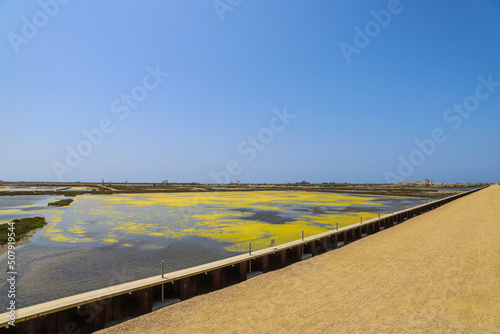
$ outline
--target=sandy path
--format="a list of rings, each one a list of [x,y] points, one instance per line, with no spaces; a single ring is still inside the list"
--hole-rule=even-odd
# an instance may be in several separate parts
[[[500,333],[500,186],[496,185],[453,202],[395,227],[368,237],[342,248],[212,293],[196,297],[99,332],[100,333],[298,333],[302,332],[337,333]]]

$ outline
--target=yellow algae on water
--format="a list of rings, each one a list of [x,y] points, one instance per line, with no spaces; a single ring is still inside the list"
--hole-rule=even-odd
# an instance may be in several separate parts
[[[117,239],[111,238],[106,238],[101,240],[105,243],[117,243],[118,241]]]
[[[248,221],[248,224],[232,224],[227,226],[215,234],[211,233],[202,233],[198,235],[213,238],[221,242],[228,242],[232,244],[225,247],[226,251],[241,252],[248,250],[250,241],[253,249],[260,249],[269,247],[272,239],[274,239],[276,244],[280,244],[300,239],[303,231],[307,232],[307,235],[312,235],[327,231],[328,229],[313,225],[308,225],[303,222],[292,222],[284,224],[272,224],[261,222]]]
[[[360,222],[358,217],[365,217],[366,220],[377,215],[370,213],[352,213],[347,215],[324,214],[320,217],[312,216],[301,216],[299,220],[295,220],[281,224],[274,224],[262,222],[246,220],[228,219],[224,221],[218,220],[205,221],[197,223],[193,231],[198,236],[210,238],[220,242],[231,243],[224,248],[229,251],[240,252],[248,250],[248,245],[251,241],[253,249],[260,249],[271,246],[269,245],[274,238],[275,244],[280,244],[300,239],[304,230],[305,237],[325,232],[336,228],[336,222],[341,227]]]
[[[20,209],[4,209],[1,211],[2,215],[13,215],[21,213],[23,211]],[[0,224],[8,223],[12,221],[12,219],[7,219],[9,220],[0,220]]]
[[[78,222],[71,226],[72,227],[67,228],[67,231],[80,235],[82,235],[86,233],[85,227],[83,223],[82,222]]]
[[[352,213],[332,214],[323,214],[315,216],[302,216],[302,218],[307,218],[310,222],[323,225],[329,227],[329,229],[335,229],[337,224],[339,228],[353,224],[358,223],[362,220],[365,221],[378,217],[378,214],[373,213],[369,212],[350,212]]]
[[[112,230],[121,231],[125,232],[129,234],[142,234],[147,235],[151,232],[146,226],[146,224],[130,221],[126,221],[128,222],[117,222],[117,226],[113,227]]]
[[[278,244],[300,239],[303,231],[308,236],[334,229],[338,223],[340,227],[359,222],[361,217],[366,220],[376,217],[375,213],[361,212],[332,212],[336,207],[349,208],[349,206],[369,206],[382,205],[375,196],[361,196],[332,193],[320,193],[301,191],[239,191],[235,192],[166,193],[97,195],[78,196],[79,200],[68,208],[50,210],[51,218],[45,230],[45,236],[54,241],[67,242],[90,242],[94,239],[83,237],[91,232],[105,237],[99,241],[106,244],[117,243],[120,239],[117,235],[130,235],[183,239],[189,237],[203,237],[227,244],[226,249],[230,251],[242,252],[247,250],[250,241],[253,249],[269,247],[272,239]],[[279,225],[250,219],[254,214],[268,211],[271,219],[277,216],[288,219]],[[311,212],[315,208],[328,212],[316,215]],[[127,243],[128,248],[133,245]],[[92,224],[86,223],[90,220]]]
[[[60,242],[67,242],[71,243],[86,242],[93,242],[94,240],[90,238],[77,238],[65,235],[61,233],[59,234],[57,234],[50,237],[50,240]]]

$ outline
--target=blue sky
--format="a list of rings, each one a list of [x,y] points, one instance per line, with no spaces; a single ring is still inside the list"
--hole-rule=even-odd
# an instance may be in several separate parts
[[[500,178],[500,3],[496,1],[257,1],[71,1],[44,0],[38,1],[3,1],[0,5],[0,118],[0,180],[22,180],[65,181],[158,182],[167,179],[172,182],[295,182],[379,182],[422,181],[427,178],[440,182],[498,182]]]

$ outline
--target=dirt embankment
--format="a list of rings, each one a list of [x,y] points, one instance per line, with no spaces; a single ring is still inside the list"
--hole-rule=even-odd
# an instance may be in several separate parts
[[[37,232],[41,230],[44,227],[40,227],[42,228],[39,228],[32,230],[26,234],[17,241],[15,242],[15,246],[19,246],[23,244],[29,243],[29,239]],[[4,254],[7,251],[8,247],[8,243],[6,244],[1,244],[0,247],[0,256]]]
[[[392,228],[368,237],[342,248],[212,293],[196,297],[104,330],[98,333],[300,333],[307,332],[332,333],[500,333],[500,222],[500,186],[492,186]]]

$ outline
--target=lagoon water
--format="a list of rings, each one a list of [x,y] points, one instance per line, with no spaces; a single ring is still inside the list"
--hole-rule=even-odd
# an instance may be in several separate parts
[[[48,202],[59,200],[63,196],[0,196],[0,223],[31,216],[44,216],[48,222],[47,226],[33,236],[28,244],[20,245],[16,248],[18,307],[24,307],[59,298],[159,274],[161,260],[165,261],[166,272],[185,268],[236,255],[246,251],[250,241],[254,250],[268,247],[273,239],[278,244],[299,239],[303,230],[306,236],[334,229],[338,223],[340,227],[375,217],[380,213],[388,213],[427,202],[428,199],[353,195],[330,193],[267,191],[227,192],[206,193],[83,195],[77,196],[69,207],[47,207]],[[6,281],[0,281],[0,294],[7,294]],[[6,254],[0,256],[0,266],[7,268]]]

